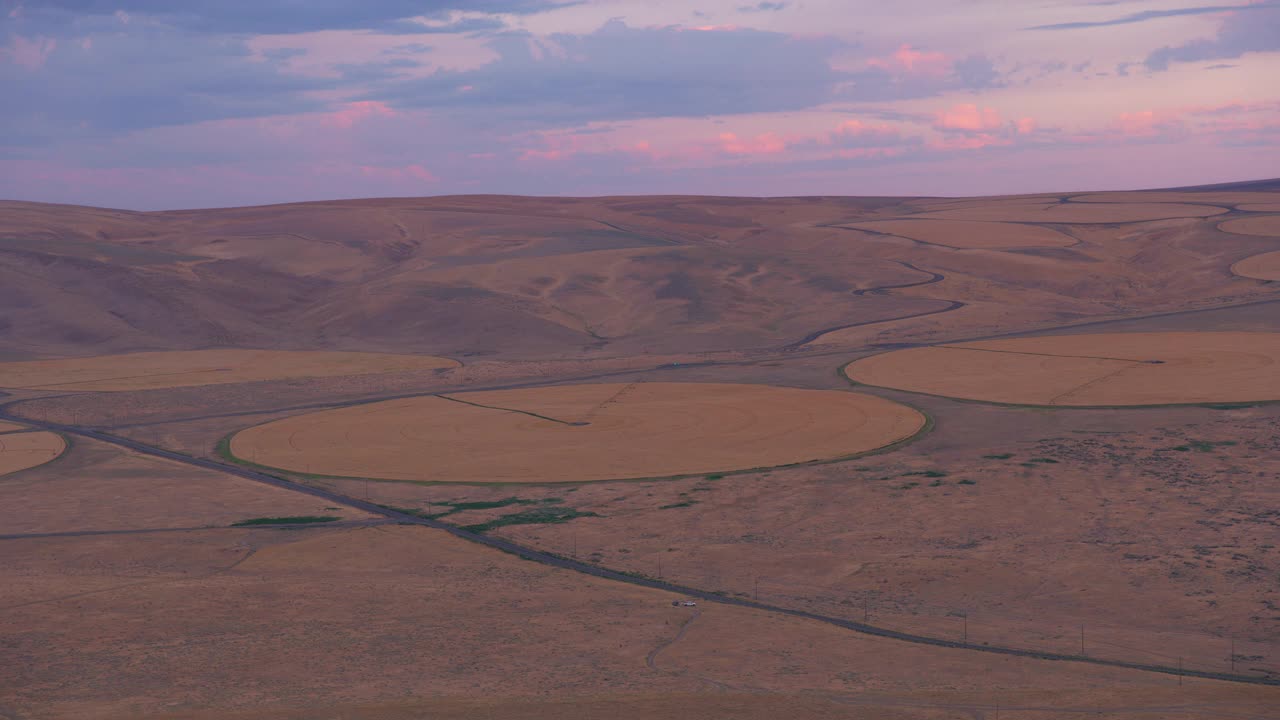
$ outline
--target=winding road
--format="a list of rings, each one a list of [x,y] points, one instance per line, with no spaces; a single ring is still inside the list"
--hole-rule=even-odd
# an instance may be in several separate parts
[[[651,578],[623,573],[542,551],[500,538],[472,532],[435,520],[419,517],[331,491],[305,485],[247,468],[209,459],[193,457],[89,428],[31,419],[12,415],[6,405],[0,407],[0,419],[24,423],[41,429],[83,437],[118,446],[143,454],[235,476],[278,488],[315,497],[394,520],[401,524],[422,526],[442,531],[461,539],[508,553],[530,561],[599,578],[677,594],[709,602],[774,613],[823,623],[866,635],[922,645],[1035,659],[1082,663],[1109,667],[1257,685],[1280,686],[1280,678],[1194,670],[1156,664],[1137,663],[1078,655],[1037,651],[991,645],[982,645],[898,631],[850,620],[721,594]]]

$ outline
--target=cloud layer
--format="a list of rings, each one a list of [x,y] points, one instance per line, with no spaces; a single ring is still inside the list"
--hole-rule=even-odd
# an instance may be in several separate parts
[[[695,192],[764,194],[1017,192],[1079,186],[1192,184],[1275,172],[1279,158],[1280,91],[1260,79],[1280,74],[1280,3],[1269,0],[1123,12],[1124,3],[1067,2],[1045,7],[984,0],[915,0],[850,7],[830,0],[801,3],[709,0],[695,9],[625,0],[331,0],[305,4],[292,0],[162,2],[157,0],[0,0],[0,91],[13,101],[0,116],[0,196],[145,208],[282,201],[323,197],[488,192],[555,193]],[[1175,143],[1184,162],[1171,170],[1148,152]],[[1095,178],[1089,157],[1115,169]]]

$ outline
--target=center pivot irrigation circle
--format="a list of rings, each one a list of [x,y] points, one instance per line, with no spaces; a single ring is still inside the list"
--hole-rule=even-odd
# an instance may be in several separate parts
[[[751,469],[846,458],[908,439],[925,428],[926,418],[914,409],[878,397],[844,391],[826,391],[739,384],[634,383],[581,385],[424,396],[305,414],[246,429],[233,437],[229,448],[235,456],[266,466],[321,475],[441,482],[516,482],[539,483],[663,477]]]
[[[1280,333],[1242,332],[1171,332],[1068,335],[971,342],[907,349],[864,358],[850,363],[843,371],[853,382],[942,396],[1010,404],[1062,406],[1130,406],[1207,403],[1229,403],[1280,400]]]

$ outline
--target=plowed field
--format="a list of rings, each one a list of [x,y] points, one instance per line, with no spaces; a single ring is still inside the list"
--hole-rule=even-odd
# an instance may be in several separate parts
[[[848,227],[895,235],[933,244],[966,249],[1033,247],[1065,247],[1076,243],[1074,239],[1056,231],[1036,226],[1007,223],[954,220],[902,220],[873,221],[855,224]]]
[[[30,432],[0,435],[0,476],[37,466],[57,458],[66,448],[65,443],[59,435],[48,432]]]

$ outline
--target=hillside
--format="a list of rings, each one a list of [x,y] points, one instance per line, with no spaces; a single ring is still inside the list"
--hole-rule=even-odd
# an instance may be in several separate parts
[[[150,213],[6,201],[0,204],[0,344],[7,359],[147,350],[240,347],[398,351],[517,358],[572,353],[601,354],[667,353],[774,347],[810,338],[832,328],[958,309],[975,330],[1008,320],[1009,307],[983,311],[1016,295],[1018,319],[1031,322],[1112,315],[1229,300],[1258,292],[1256,281],[1228,282],[1227,266],[1266,247],[1267,240],[1219,232],[1216,225],[1236,202],[1263,202],[1276,193],[1158,193],[1145,203],[1133,193],[979,199],[626,197],[589,199],[476,196],[364,200]]]

